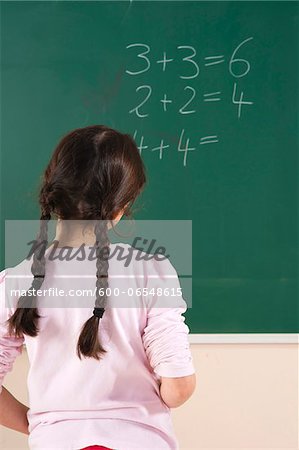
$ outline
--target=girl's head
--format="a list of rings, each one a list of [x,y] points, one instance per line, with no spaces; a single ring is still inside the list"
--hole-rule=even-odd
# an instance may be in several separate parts
[[[107,225],[122,214],[129,215],[131,206],[144,186],[146,180],[145,169],[136,144],[131,136],[102,125],[95,125],[76,129],[65,135],[58,144],[45,170],[39,194],[39,200],[41,211],[40,231],[37,237],[38,242],[48,241],[47,230],[47,224],[52,216],[63,220],[87,220],[95,222],[94,230],[97,249],[97,278],[96,287],[105,289],[108,285],[108,273],[109,243],[107,231]],[[106,296],[100,296],[95,299],[95,312],[82,327],[77,346],[77,354],[100,359],[100,355],[106,352],[99,342],[98,331],[99,320],[98,313],[103,313],[107,301]],[[22,307],[24,299],[20,298],[15,312],[8,320],[10,334],[36,336],[38,332],[38,322],[39,316],[37,308]],[[43,283],[45,272],[45,257],[40,255],[39,245],[33,256],[32,274],[42,276],[34,278],[31,288],[39,289]],[[106,247],[106,254],[102,251]],[[100,257],[105,254],[105,258]]]
[[[145,183],[145,170],[139,152],[133,139],[127,134],[123,134],[110,128],[99,125],[95,125],[73,130],[63,137],[56,148],[44,174],[44,180],[40,192],[39,198],[43,217],[47,218],[52,213],[63,219],[81,219],[85,220],[94,219],[111,220],[122,210],[133,203]]]

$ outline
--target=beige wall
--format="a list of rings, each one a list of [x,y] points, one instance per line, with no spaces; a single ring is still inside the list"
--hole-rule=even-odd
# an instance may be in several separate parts
[[[298,344],[191,344],[192,352],[197,373],[197,389],[192,398],[182,407],[172,410],[173,420],[179,441],[181,450],[216,449],[295,450],[299,449],[298,440]],[[4,384],[19,400],[27,404],[26,381],[28,366],[27,354],[25,349],[23,354],[16,360],[13,371],[6,376]],[[9,449],[28,449],[26,436],[1,427],[0,448],[4,450]]]

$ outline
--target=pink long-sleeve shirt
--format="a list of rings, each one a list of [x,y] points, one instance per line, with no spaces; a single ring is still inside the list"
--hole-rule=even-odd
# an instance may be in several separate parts
[[[0,321],[0,393],[5,375],[12,370],[13,363],[26,344],[30,366],[27,382],[29,398],[29,449],[50,449],[76,450],[91,445],[102,445],[115,450],[148,449],[178,449],[178,442],[174,432],[169,409],[159,395],[159,377],[181,377],[195,373],[188,338],[189,329],[183,315],[188,306],[180,293],[180,284],[176,271],[168,259],[139,260],[134,257],[128,265],[115,256],[109,260],[109,294],[107,307],[98,329],[99,337],[107,352],[100,362],[91,357],[79,359],[76,353],[76,346],[82,325],[92,316],[95,299],[90,293],[95,287],[96,275],[96,261],[91,259],[82,261],[77,258],[61,260],[49,258],[49,248],[46,254],[46,274],[41,289],[45,291],[37,296],[37,304],[41,317],[38,322],[39,334],[35,337],[25,336],[18,338],[9,336],[6,321],[14,313],[19,296],[13,289],[28,289],[32,284],[31,261],[26,259],[13,268],[8,268],[0,273],[1,312]],[[120,247],[136,256],[136,250],[126,244],[111,244],[111,254]],[[82,293],[84,289],[89,289],[89,295]],[[153,293],[147,297],[146,288]],[[177,294],[169,297],[169,291]],[[87,254],[90,247],[84,246]],[[61,248],[51,255],[57,255]]]

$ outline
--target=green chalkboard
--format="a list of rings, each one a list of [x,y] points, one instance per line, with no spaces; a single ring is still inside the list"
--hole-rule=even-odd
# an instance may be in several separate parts
[[[192,220],[193,240],[193,307],[185,314],[192,333],[279,333],[298,332],[297,282],[298,278],[298,163],[298,2],[121,2],[15,1],[1,3],[1,224],[3,244],[5,219],[38,219],[36,195],[40,175],[60,137],[71,129],[96,123],[108,125],[134,136],[146,165],[148,174],[148,186],[141,199],[142,208],[136,215],[137,219],[168,219]]]

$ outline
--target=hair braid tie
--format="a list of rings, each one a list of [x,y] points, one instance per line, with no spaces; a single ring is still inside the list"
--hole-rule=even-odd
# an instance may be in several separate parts
[[[105,310],[104,308],[99,308],[95,307],[93,311],[93,315],[99,318],[102,318],[103,314],[104,314]]]

